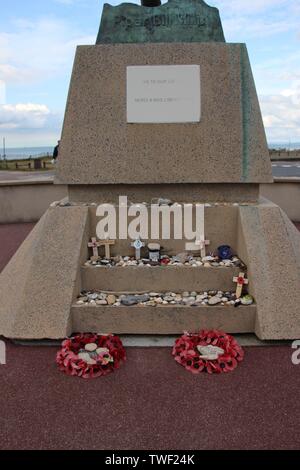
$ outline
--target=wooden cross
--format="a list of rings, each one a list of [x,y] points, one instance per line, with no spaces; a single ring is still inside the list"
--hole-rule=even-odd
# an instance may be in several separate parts
[[[206,245],[207,247],[210,243],[210,241],[209,240],[205,240],[205,238],[204,236],[199,239],[201,240],[196,240],[195,243],[195,245],[200,247],[200,249],[201,257],[204,258],[206,257]]]
[[[136,254],[136,260],[140,260],[141,256],[141,248],[145,247],[145,243],[140,240],[140,238],[138,238],[132,243],[131,244],[132,247],[135,248]]]
[[[197,204],[197,211],[196,209],[197,215],[197,234],[201,234],[200,235],[198,239],[197,237],[194,243],[186,243],[186,250],[189,251],[196,251],[200,250],[202,258],[206,257],[206,248],[210,243],[210,241],[205,239],[205,205],[203,204]]]
[[[249,284],[249,280],[245,278],[245,273],[240,273],[238,277],[235,277],[233,278],[233,282],[237,283],[236,294],[236,298],[238,299],[240,298],[242,294],[243,286]]]
[[[206,257],[206,245],[207,247],[210,243],[210,241],[209,240],[205,240],[205,237],[195,241],[194,243],[186,243],[186,250],[189,251],[196,251],[200,250],[200,253],[202,258]]]
[[[106,259],[110,259],[111,258],[110,251],[110,247],[111,245],[115,245],[115,241],[108,238],[104,240],[100,240],[98,243],[99,243],[99,246],[105,246],[105,257]]]
[[[97,261],[99,259],[99,255],[98,248],[101,246],[99,242],[97,242],[96,238],[93,237],[91,240],[92,241],[88,243],[88,247],[93,249],[93,256],[91,257],[91,261]]]

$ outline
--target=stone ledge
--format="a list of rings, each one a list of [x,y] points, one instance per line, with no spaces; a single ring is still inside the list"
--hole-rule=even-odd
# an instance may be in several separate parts
[[[243,306],[236,308],[232,306],[201,306],[197,307],[175,306],[148,307],[134,306],[130,307],[122,306],[123,307],[99,306],[95,307],[75,306],[71,307],[72,325],[73,333],[80,331],[110,332],[117,334],[182,334],[185,330],[192,331],[197,331],[208,328],[224,330],[229,333],[253,333],[255,328],[256,304],[249,306]]]
[[[101,291],[112,291],[117,285],[120,292],[131,291],[133,285],[135,291],[146,292],[147,286],[151,285],[151,292],[171,291],[178,290],[179,285],[181,290],[194,291],[201,289],[201,291],[210,290],[223,290],[230,291],[234,288],[233,277],[238,275],[242,268],[228,267],[214,267],[168,266],[164,267],[160,266],[154,268],[130,266],[125,268],[119,267],[104,268],[85,267],[81,268],[82,290],[96,290],[101,288]]]
[[[54,180],[52,179],[43,179],[39,180],[12,180],[0,181],[0,186],[27,186],[46,185],[52,185],[54,184]]]

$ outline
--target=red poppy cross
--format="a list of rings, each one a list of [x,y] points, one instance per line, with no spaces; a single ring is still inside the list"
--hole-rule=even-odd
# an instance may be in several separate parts
[[[98,248],[102,245],[101,244],[100,242],[97,242],[96,238],[93,237],[91,240],[92,241],[88,243],[88,247],[93,249],[93,256],[91,258],[92,261],[94,261],[98,260],[99,256]]]
[[[236,294],[236,298],[238,299],[240,298],[242,294],[243,286],[249,284],[249,280],[245,278],[245,273],[240,273],[238,277],[235,277],[233,278],[233,282],[237,283]]]

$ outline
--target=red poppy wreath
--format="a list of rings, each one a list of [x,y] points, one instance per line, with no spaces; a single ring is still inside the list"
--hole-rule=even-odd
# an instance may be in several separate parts
[[[63,341],[61,350],[57,353],[56,362],[60,370],[71,376],[77,376],[85,379],[98,377],[107,375],[120,367],[121,362],[126,361],[126,353],[122,343],[118,336],[110,335],[100,335],[88,333],[89,334],[80,334]]]
[[[237,367],[238,363],[242,361],[244,357],[244,351],[233,337],[221,331],[214,330],[212,331],[203,330],[198,334],[192,334],[186,333],[180,338],[176,340],[173,350],[173,355],[176,361],[183,366],[189,371],[195,374],[202,372],[208,372],[209,374],[218,373],[225,373],[233,371]]]

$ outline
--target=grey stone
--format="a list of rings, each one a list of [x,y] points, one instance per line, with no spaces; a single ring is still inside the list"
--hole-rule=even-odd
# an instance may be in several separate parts
[[[212,305],[216,305],[222,302],[221,298],[217,296],[213,296],[215,297],[211,297],[208,301],[208,304],[214,306]]]
[[[98,295],[98,299],[101,300],[105,300],[107,298],[107,294],[103,293],[99,293]]]
[[[137,305],[138,304],[143,302],[147,302],[150,300],[150,296],[146,294],[144,295],[129,295],[122,298],[121,301],[122,305],[129,306]]]
[[[95,365],[96,363],[96,361],[90,356],[88,352],[84,353],[84,352],[78,354],[78,357],[85,362],[90,365]]]
[[[168,302],[170,302],[174,300],[174,298],[172,297],[173,296],[167,295],[163,297],[164,300]]]
[[[186,304],[190,304],[194,303],[196,299],[194,298],[196,297],[185,297],[184,299],[183,297],[183,302]]]
[[[85,346],[85,350],[89,352],[93,352],[97,350],[97,346],[98,347],[96,343],[89,343]]]
[[[90,301],[94,301],[98,299],[98,294],[96,293],[91,293],[93,294],[88,294],[87,299]]]
[[[217,360],[220,356],[224,355],[225,351],[221,348],[211,345],[207,345],[209,346],[197,346],[197,348],[200,354],[200,358],[203,360]]]
[[[100,300],[98,300],[97,299],[96,304],[100,306],[107,305],[107,301],[104,299]]]

